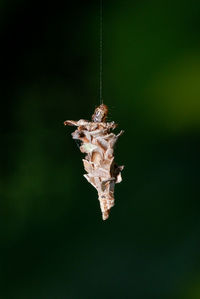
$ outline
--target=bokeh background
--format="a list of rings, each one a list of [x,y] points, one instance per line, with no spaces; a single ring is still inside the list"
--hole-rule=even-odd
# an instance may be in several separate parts
[[[0,223],[0,299],[24,298],[29,299],[96,299],[100,298],[173,299],[200,299],[200,198],[199,194],[200,96],[200,1],[186,1],[104,1],[103,14],[103,99],[110,109],[109,119],[116,121],[125,132],[116,146],[116,162],[125,165],[122,183],[116,186],[116,203],[107,222],[102,221],[96,191],[83,177],[82,155],[70,135],[73,129],[63,127],[63,121],[67,119],[90,119],[94,109],[99,103],[99,1],[53,1],[0,0],[1,67],[1,124],[0,128],[1,140]]]

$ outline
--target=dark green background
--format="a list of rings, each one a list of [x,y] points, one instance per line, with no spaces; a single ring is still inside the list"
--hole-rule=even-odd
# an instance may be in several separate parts
[[[0,298],[55,299],[122,299],[130,298],[143,299],[200,299],[200,198],[199,193],[200,141],[200,1],[104,1],[103,34],[103,99],[110,109],[109,119],[116,121],[125,132],[116,146],[116,162],[125,165],[122,183],[116,186],[116,203],[107,222],[102,221],[96,191],[83,177],[84,170],[81,160],[82,156],[71,136],[72,129],[62,126],[65,119],[90,119],[94,109],[99,103],[99,1],[46,2],[42,1],[0,0],[1,67],[1,124],[0,128],[1,138],[0,221]]]

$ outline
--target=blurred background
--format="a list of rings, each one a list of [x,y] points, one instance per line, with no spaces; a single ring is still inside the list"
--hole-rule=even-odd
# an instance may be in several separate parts
[[[73,128],[63,126],[63,121],[70,119],[90,118],[99,101],[99,1],[53,1],[0,0],[1,68],[1,120],[0,131],[1,144],[0,213],[0,298],[54,299],[97,299],[101,298],[172,299],[200,299],[200,202],[199,182],[200,156],[200,1],[153,1],[104,1],[103,14],[103,99],[110,109],[109,120],[114,120],[120,125],[116,131],[124,128],[125,132],[116,146],[116,162],[125,166],[122,183],[116,186],[115,198],[117,202],[106,222],[102,221],[96,190],[83,177],[82,155],[71,137]]]

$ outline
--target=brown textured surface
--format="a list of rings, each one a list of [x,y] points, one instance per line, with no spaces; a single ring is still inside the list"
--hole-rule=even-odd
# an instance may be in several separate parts
[[[81,141],[80,152],[87,154],[83,160],[84,167],[87,173],[83,176],[97,189],[103,220],[106,220],[109,216],[110,209],[114,206],[114,191],[115,183],[120,183],[122,179],[121,176],[121,172],[124,166],[118,166],[114,161],[114,146],[119,136],[123,135],[123,130],[117,135],[110,132],[118,126],[113,122],[106,122],[106,120],[108,109],[106,105],[102,104],[95,109],[91,122],[82,119],[78,121],[67,120],[63,123],[66,125],[73,126],[77,126],[77,129],[72,134],[73,139],[77,139]]]

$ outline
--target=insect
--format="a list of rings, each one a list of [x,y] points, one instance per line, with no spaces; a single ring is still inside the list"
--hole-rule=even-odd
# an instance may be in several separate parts
[[[85,171],[88,172],[84,176],[88,181],[92,185],[97,189],[103,221],[109,217],[110,210],[114,205],[114,192],[115,184],[122,182],[121,172],[125,166],[118,166],[114,160],[114,148],[115,144],[124,131],[122,130],[116,135],[112,132],[118,125],[113,122],[106,122],[108,111],[108,107],[104,104],[102,104],[95,109],[91,122],[80,118],[80,121],[66,120],[63,125],[74,126],[78,127],[72,134],[72,138],[81,142],[80,149],[82,153],[86,154],[85,159],[82,159]]]

